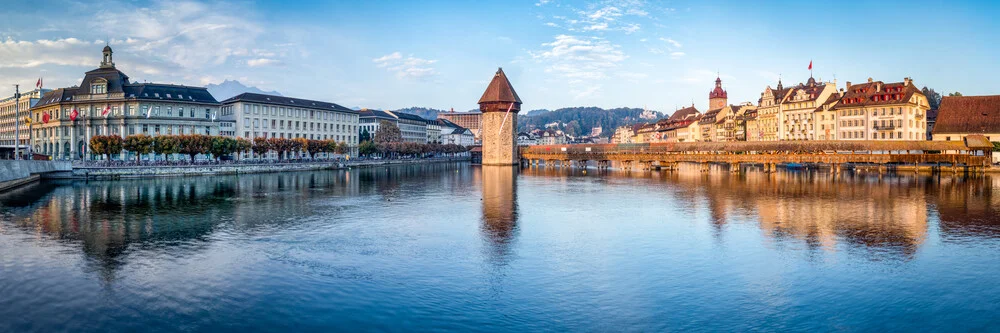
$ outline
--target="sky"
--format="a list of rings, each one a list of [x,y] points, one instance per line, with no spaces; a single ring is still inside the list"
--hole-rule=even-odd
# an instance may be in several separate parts
[[[13,95],[13,83],[31,90],[40,76],[48,89],[78,85],[85,72],[98,67],[105,42],[113,46],[116,65],[134,81],[204,86],[230,79],[268,91],[275,90],[287,96],[328,101],[351,107],[394,109],[415,106],[466,111],[473,108],[498,66],[504,69],[524,103],[522,110],[579,106],[642,107],[667,112],[693,104],[704,111],[717,74],[733,103],[758,100],[766,86],[775,86],[780,77],[785,86],[807,81],[812,60],[814,77],[823,81],[862,82],[869,78],[896,83],[906,77],[940,92],[959,91],[966,95],[1000,94],[1000,62],[996,61],[1000,45],[1000,1],[849,1],[845,2],[581,0],[481,1],[282,1],[234,2],[93,0],[84,2],[56,0],[6,3],[0,17],[0,96]]]

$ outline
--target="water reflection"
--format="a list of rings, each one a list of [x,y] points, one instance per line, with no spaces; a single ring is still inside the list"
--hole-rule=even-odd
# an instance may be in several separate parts
[[[516,191],[516,182],[517,168],[502,166],[483,166],[481,170],[482,176],[482,218],[481,231],[484,239],[488,244],[487,254],[493,263],[503,265],[512,255],[513,242],[516,238],[517,230],[518,207]]]
[[[847,173],[836,176],[820,172],[785,171],[770,175],[758,172],[735,174],[714,171],[706,174],[692,169],[679,172],[603,172],[595,177],[627,179],[646,178],[662,183],[662,188],[646,189],[650,198],[668,198],[691,209],[706,212],[716,242],[723,242],[729,224],[752,223],[775,248],[803,245],[808,251],[865,251],[863,256],[873,260],[911,260],[928,237],[929,214],[938,214],[941,220],[939,226],[945,240],[970,236],[1000,236],[1000,198],[993,194],[1000,190],[1000,178],[991,176],[944,178],[927,175],[907,175],[885,176]],[[532,168],[521,171],[527,177],[579,177],[596,176],[582,171],[553,168]]]

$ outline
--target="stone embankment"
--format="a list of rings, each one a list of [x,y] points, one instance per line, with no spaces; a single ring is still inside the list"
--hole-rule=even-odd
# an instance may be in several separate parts
[[[0,160],[0,191],[5,191],[9,189],[36,181],[41,178],[60,173],[67,174],[72,170],[72,166],[70,162],[66,161],[47,161],[25,160]]]
[[[68,178],[89,179],[111,179],[180,176],[224,175],[297,171],[330,170],[354,167],[366,167],[388,165],[430,163],[468,161],[468,157],[458,157],[454,158],[441,158],[394,160],[373,160],[338,162],[330,161],[283,163],[239,164],[194,165],[174,166],[124,166],[118,167],[84,166],[74,166],[70,175],[64,175]]]

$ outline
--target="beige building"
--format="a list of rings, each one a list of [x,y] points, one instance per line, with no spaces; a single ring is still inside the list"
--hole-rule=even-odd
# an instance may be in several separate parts
[[[236,136],[252,140],[257,137],[268,138],[302,138],[314,140],[333,140],[347,143],[351,148],[358,145],[358,112],[333,103],[287,97],[253,93],[243,93],[223,101],[221,109],[221,119],[235,123],[234,131]]]
[[[118,135],[123,137],[134,134],[163,135],[197,134],[220,135],[220,122],[213,118],[219,113],[220,103],[203,87],[147,83],[131,83],[127,75],[115,68],[110,47],[103,48],[103,57],[99,68],[86,73],[79,86],[58,89],[44,93],[30,111],[32,122],[32,147],[35,153],[45,154],[57,159],[91,159],[91,154],[85,154],[91,137],[95,135]],[[128,158],[130,153],[121,157]]]
[[[840,101],[841,95],[840,93],[834,93],[829,96],[826,101],[822,103],[814,112],[814,118],[818,127],[813,140],[837,140],[837,113],[834,109],[834,106]]]
[[[17,142],[22,154],[27,152],[30,146],[29,141],[30,139],[29,124],[24,120],[30,116],[30,108],[35,105],[42,95],[50,90],[42,90],[37,89],[20,94],[22,95],[16,101],[14,96],[0,100],[0,148],[13,150],[15,143],[15,131],[21,137]]]
[[[818,126],[814,117],[814,111],[832,95],[836,92],[836,84],[831,82],[824,83],[818,82],[811,76],[807,82],[792,88],[780,105],[781,132],[779,136],[780,140],[814,140]]]
[[[869,78],[867,83],[854,85],[847,81],[841,100],[833,107],[837,114],[837,135],[839,140],[925,140],[926,132],[926,116],[929,106],[927,99],[908,77],[903,82],[885,83]]]
[[[781,106],[791,88],[784,88],[779,78],[776,89],[772,89],[769,85],[761,94],[761,98],[758,103],[757,114],[757,122],[756,126],[758,130],[758,141],[776,141],[781,139],[781,134],[783,130],[783,121],[781,111]]]

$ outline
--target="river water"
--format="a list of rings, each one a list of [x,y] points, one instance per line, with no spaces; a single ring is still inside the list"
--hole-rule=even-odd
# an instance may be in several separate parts
[[[473,331],[595,331],[740,330],[953,331],[1000,330],[1000,177],[890,176],[783,171],[772,175],[751,171],[736,176],[723,171],[635,172],[491,168],[445,163],[336,171],[87,182],[41,182],[0,195],[0,331]]]

